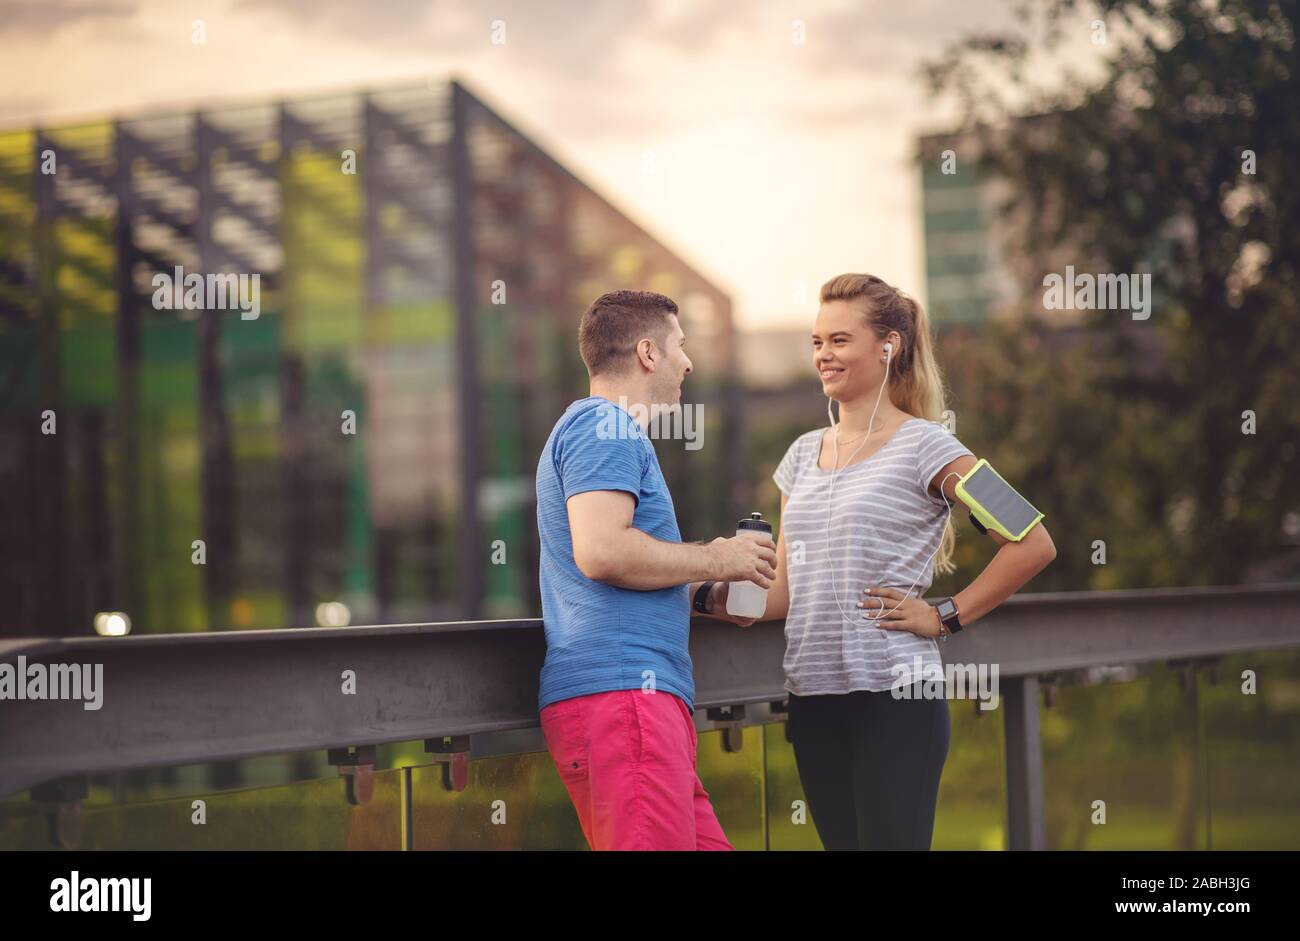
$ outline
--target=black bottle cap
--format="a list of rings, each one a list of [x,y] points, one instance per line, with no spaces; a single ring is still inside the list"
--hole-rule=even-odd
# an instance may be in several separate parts
[[[762,519],[760,512],[753,512],[749,518],[740,520],[737,525],[738,530],[749,530],[760,531],[768,534],[772,534],[772,525],[768,522]]]

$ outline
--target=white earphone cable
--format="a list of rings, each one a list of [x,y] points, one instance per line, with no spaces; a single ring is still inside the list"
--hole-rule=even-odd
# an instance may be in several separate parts
[[[833,597],[840,612],[843,623],[856,624],[858,620],[845,613],[837,591],[835,576],[835,566],[831,560],[830,529],[833,512],[833,489],[838,467],[838,434],[832,408],[832,401],[828,396],[828,417],[832,434],[834,456],[827,500],[828,508],[826,530],[826,543]],[[886,612],[884,598],[870,599],[880,602],[880,608],[873,613],[863,611],[861,616],[874,623],[879,621],[902,605],[919,582],[921,575],[925,573],[942,543],[943,537],[927,559],[916,579],[905,593],[905,597]],[[868,430],[861,443],[846,462],[845,469],[852,464],[853,459],[865,444],[874,427],[874,421],[889,374],[889,370],[892,359],[892,345],[886,344],[886,370],[869,423]],[[958,476],[955,472],[951,472],[941,481],[940,489],[948,514],[944,525],[951,519],[952,507],[943,488],[949,477]]]

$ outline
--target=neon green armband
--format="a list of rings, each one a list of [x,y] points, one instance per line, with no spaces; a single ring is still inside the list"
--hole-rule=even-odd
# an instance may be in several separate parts
[[[1007,483],[985,459],[980,459],[968,473],[959,479],[955,487],[956,496],[971,510],[971,521],[981,532],[994,531],[1010,541],[1019,542],[1044,516]]]

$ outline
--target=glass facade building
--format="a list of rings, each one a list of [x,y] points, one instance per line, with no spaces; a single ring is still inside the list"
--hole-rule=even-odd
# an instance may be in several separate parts
[[[568,402],[586,394],[586,375],[577,351],[577,318],[596,295],[625,286],[662,291],[678,301],[695,368],[683,398],[703,406],[705,447],[688,451],[680,440],[656,442],[687,540],[730,533],[747,493],[738,487],[740,416],[730,301],[723,292],[598,195],[458,82],[70,126],[0,132],[0,569],[0,592],[9,610],[0,634],[86,635],[97,612],[125,611],[135,633],[295,627],[323,623],[384,623],[538,615],[533,474],[545,437]],[[188,305],[159,303],[159,276],[247,275],[244,307],[203,297]]]
[[[919,140],[927,297],[932,321],[940,328],[958,325],[976,329],[986,321],[998,297],[998,283],[1004,276],[996,231],[999,221],[991,184],[980,176],[975,139],[958,135],[930,135]]]

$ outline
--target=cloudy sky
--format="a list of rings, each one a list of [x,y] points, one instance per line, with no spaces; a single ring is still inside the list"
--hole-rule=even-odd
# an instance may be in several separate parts
[[[917,65],[963,34],[1005,26],[1013,15],[1002,0],[463,0],[0,0],[0,128],[314,92],[338,91],[456,74],[578,174],[732,294],[742,326],[804,326],[810,322],[820,281],[846,270],[870,271],[923,296],[918,172],[911,161],[916,134],[945,126],[946,116],[925,99]],[[191,43],[191,25],[202,19],[207,44]],[[505,22],[505,43],[492,44],[493,21]]]

